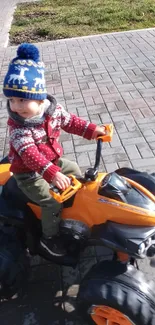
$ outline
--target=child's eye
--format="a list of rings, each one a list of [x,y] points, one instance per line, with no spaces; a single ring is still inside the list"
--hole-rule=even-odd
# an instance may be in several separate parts
[[[22,98],[20,98],[20,102],[26,102],[27,100],[28,99]]]

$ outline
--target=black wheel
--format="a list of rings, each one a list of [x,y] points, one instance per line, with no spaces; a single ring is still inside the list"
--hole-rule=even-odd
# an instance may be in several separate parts
[[[80,315],[86,320],[88,324],[107,325],[155,325],[155,284],[152,282],[148,283],[145,278],[144,274],[136,269],[131,265],[126,265],[120,262],[110,261],[104,261],[95,266],[90,270],[81,283],[77,299],[77,305]]]
[[[28,278],[30,271],[29,256],[28,258],[27,253],[20,240],[18,234],[18,230],[14,227],[5,225],[0,228],[0,302],[2,301],[11,299],[15,295],[20,297],[27,283]]]

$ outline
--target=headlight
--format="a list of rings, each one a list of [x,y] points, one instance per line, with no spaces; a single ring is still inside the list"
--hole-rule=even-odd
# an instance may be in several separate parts
[[[145,243],[147,248],[151,246],[152,242],[152,241],[151,237],[147,239]]]
[[[141,243],[139,246],[138,251],[139,256],[140,255],[144,254],[145,250],[145,248],[146,248],[144,243]]]

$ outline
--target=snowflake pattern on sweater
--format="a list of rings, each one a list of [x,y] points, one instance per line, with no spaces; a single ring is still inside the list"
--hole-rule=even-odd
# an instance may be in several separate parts
[[[8,121],[9,128],[10,142],[9,160],[11,164],[10,170],[14,173],[21,173],[34,171],[40,173],[46,181],[50,183],[54,177],[57,171],[61,170],[57,163],[58,159],[62,156],[63,152],[62,147],[58,141],[59,139],[61,128],[68,133],[75,134],[83,137],[87,139],[91,139],[96,126],[95,124],[86,121],[66,111],[63,106],[58,104],[53,108],[53,106],[51,103],[49,107],[44,114],[45,119],[41,124],[33,125],[22,125],[14,120],[10,117]]]

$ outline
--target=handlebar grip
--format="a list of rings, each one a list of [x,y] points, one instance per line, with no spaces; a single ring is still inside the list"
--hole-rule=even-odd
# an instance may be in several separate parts
[[[97,140],[101,139],[103,143],[104,142],[110,142],[112,141],[113,133],[113,124],[106,124],[108,125],[104,125],[106,133],[105,135],[99,136],[98,135]]]
[[[71,175],[67,176],[71,179],[71,183],[69,187],[64,191],[54,186],[50,186],[50,192],[53,198],[60,203],[62,203],[68,199],[76,193],[82,186],[82,184],[77,180],[75,176]]]
[[[55,193],[61,193],[62,191],[62,190],[55,186],[51,184],[50,185],[50,190]]]

